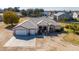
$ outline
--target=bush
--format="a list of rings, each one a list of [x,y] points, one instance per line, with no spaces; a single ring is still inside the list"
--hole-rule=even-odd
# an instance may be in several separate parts
[[[69,24],[64,27],[67,29],[67,32],[72,32],[77,33],[78,32],[79,34],[79,25],[78,27],[79,24],[74,23],[70,24]]]
[[[69,29],[70,27],[70,25],[65,25],[65,28]]]
[[[67,34],[67,35],[63,37],[64,41],[71,42],[71,43],[79,45],[79,36],[75,34],[71,33]]]
[[[15,12],[11,11],[5,11],[3,14],[3,16],[4,20],[3,20],[5,24],[10,24],[12,26],[18,23],[19,22],[19,18]]]
[[[79,21],[79,18],[75,18],[72,20],[76,21]]]
[[[67,18],[62,19],[65,21],[66,21],[70,20]]]

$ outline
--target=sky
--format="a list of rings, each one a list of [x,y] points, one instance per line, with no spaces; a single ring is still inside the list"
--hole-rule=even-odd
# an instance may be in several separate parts
[[[31,8],[36,7],[40,8],[41,7],[45,9],[46,10],[65,10],[63,9],[68,10],[79,10],[78,6],[79,8],[79,0],[0,0],[0,8],[14,7],[21,7],[22,10],[22,8],[26,9],[28,8],[29,6]],[[77,8],[74,8],[75,6]],[[58,8],[61,7],[63,8]],[[72,6],[73,8],[71,8]],[[50,8],[47,8],[48,7]],[[53,7],[53,8],[52,9],[52,7]],[[69,7],[69,8],[68,9],[68,7]],[[27,7],[27,8],[26,8],[26,7]]]

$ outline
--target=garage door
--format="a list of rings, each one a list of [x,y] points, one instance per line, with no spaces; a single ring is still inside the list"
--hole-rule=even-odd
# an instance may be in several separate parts
[[[36,34],[36,30],[30,30],[30,35],[35,35]]]
[[[21,30],[19,29],[15,31],[15,34],[18,35],[28,35],[29,31],[24,29]]]

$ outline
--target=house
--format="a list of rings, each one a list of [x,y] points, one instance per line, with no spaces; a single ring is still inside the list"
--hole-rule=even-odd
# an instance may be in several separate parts
[[[59,12],[55,14],[54,13],[54,18],[56,21],[60,21],[64,19],[64,18],[68,19],[72,19],[72,17],[69,13],[65,12]]]
[[[32,18],[28,21],[22,22],[24,23],[19,24],[13,28],[14,34],[15,35],[31,35],[42,34],[46,34],[52,32],[54,32],[56,30],[60,30],[61,28],[59,24],[60,23],[54,22],[56,21],[49,19],[51,18],[43,17],[40,17],[36,18]]]
[[[43,14],[43,16],[48,16],[52,15],[53,12],[51,11],[44,11]]]
[[[24,16],[19,12],[16,12],[17,16],[22,17]]]
[[[79,18],[79,12],[73,12],[73,18]]]

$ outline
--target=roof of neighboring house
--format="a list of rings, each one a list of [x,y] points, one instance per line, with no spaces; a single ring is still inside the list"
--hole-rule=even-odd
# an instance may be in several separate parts
[[[19,16],[21,16],[23,15],[19,12],[17,12],[15,13]]]
[[[19,26],[21,26],[28,29],[37,29],[38,28],[38,24],[39,25],[45,26],[44,25],[46,26],[48,25],[52,25],[56,26],[60,24],[55,21],[47,17],[39,17],[37,18],[32,18],[28,21],[26,21],[16,26],[15,28]]]
[[[58,16],[59,16],[65,13],[63,12],[59,12],[53,15]]]
[[[74,13],[73,11],[73,15],[75,12],[78,16],[79,14],[79,12],[75,11]]]

